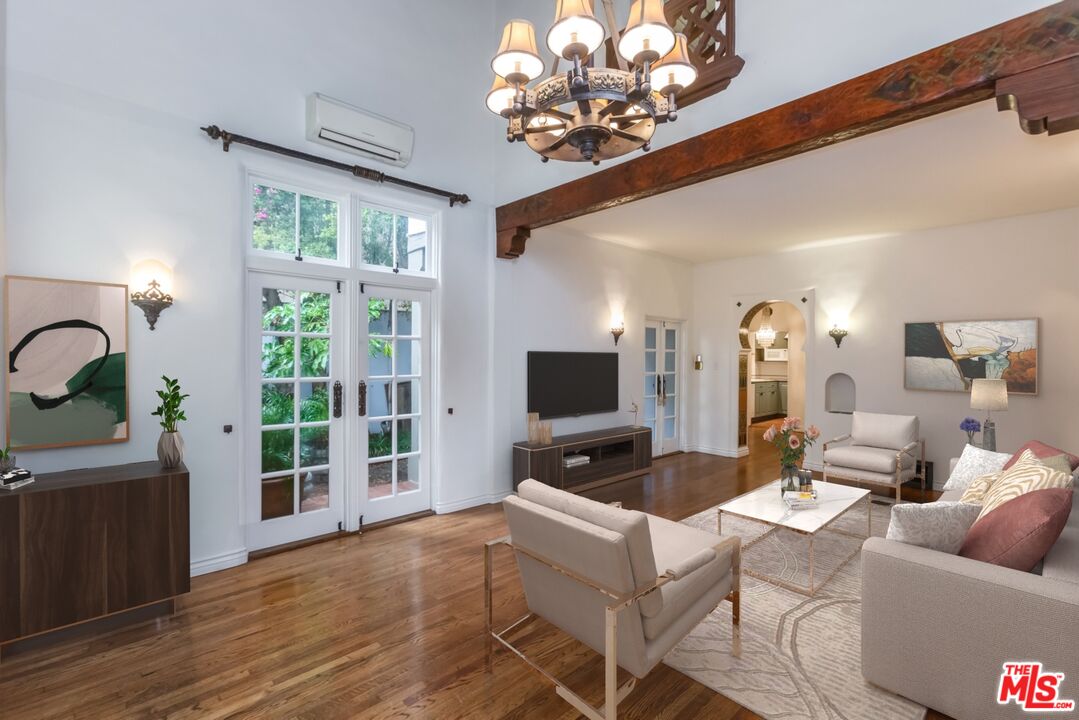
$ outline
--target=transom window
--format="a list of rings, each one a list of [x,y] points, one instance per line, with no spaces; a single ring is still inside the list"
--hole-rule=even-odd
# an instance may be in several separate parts
[[[355,195],[322,193],[259,177],[252,177],[249,182],[250,224],[249,247],[254,254],[293,260],[345,265],[374,271],[433,276],[431,218],[419,212],[372,205]]]
[[[284,254],[298,259],[315,258],[335,261],[339,259],[339,241],[341,234],[339,203],[334,200],[313,196],[268,185],[255,183],[252,187],[252,249]]]

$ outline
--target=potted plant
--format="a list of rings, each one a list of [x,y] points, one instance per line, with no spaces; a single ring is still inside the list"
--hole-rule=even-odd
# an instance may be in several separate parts
[[[982,430],[981,423],[976,419],[972,417],[965,417],[960,424],[960,429],[966,433],[968,438],[968,444],[974,445],[974,435]]]
[[[6,447],[0,451],[0,472],[8,472],[14,469],[16,465],[16,456],[11,451],[11,447]]]
[[[181,394],[180,386],[177,379],[171,379],[163,375],[162,379],[165,383],[165,389],[156,392],[162,402],[152,414],[160,418],[160,424],[163,430],[158,442],[157,449],[158,456],[163,468],[168,469],[178,467],[181,463],[183,458],[184,444],[182,437],[177,430],[177,422],[188,419],[180,406],[183,400],[190,395]]]
[[[776,446],[780,454],[781,468],[781,492],[798,490],[800,485],[798,467],[804,458],[805,452],[820,436],[820,430],[812,424],[803,431],[802,419],[797,417],[786,417],[778,428],[774,425],[770,426],[763,435],[764,440]]]

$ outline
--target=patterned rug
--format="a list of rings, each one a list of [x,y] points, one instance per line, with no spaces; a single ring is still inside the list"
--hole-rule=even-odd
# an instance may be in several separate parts
[[[861,565],[857,555],[844,564],[840,564],[862,541],[826,530],[814,541],[816,583],[837,569],[836,574],[811,598],[748,576],[742,575],[742,657],[731,656],[731,603],[724,602],[667,656],[665,663],[768,719],[855,720],[922,720],[927,712],[922,706],[866,683],[860,672]],[[808,543],[805,537],[782,529],[751,547],[743,556],[743,566],[802,585],[808,580]],[[723,515],[723,533],[741,535],[744,543],[766,532],[766,525]],[[833,527],[865,535],[867,520],[864,505],[858,505],[834,523]],[[883,536],[887,529],[891,507],[872,504],[872,535]],[[682,523],[714,533],[718,522],[715,508],[686,519]]]

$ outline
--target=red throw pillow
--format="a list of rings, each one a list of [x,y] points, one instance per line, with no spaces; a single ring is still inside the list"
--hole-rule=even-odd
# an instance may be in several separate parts
[[[1032,570],[1045,556],[1059,537],[1071,513],[1073,490],[1069,488],[1055,488],[1028,492],[1004,503],[981,518],[968,530],[958,555],[1025,572]]]
[[[1035,440],[1027,443],[1018,449],[1002,468],[1006,470],[1016,463],[1023,452],[1029,448],[1037,458],[1044,458],[1059,455],[1066,455],[1073,471],[1079,466],[1079,457],[1071,453],[1053,447],[1044,443]]]

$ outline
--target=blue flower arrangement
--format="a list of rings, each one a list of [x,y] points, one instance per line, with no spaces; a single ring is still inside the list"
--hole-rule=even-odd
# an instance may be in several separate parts
[[[969,444],[973,444],[973,440],[974,434],[980,432],[982,428],[980,422],[976,419],[972,417],[967,417],[962,420],[959,426],[961,430],[965,431],[967,435]]]

